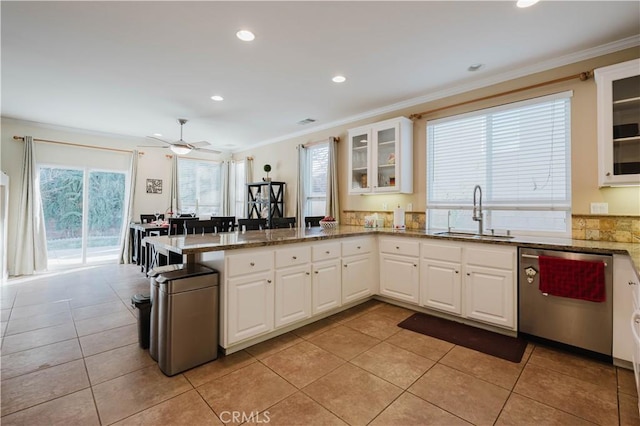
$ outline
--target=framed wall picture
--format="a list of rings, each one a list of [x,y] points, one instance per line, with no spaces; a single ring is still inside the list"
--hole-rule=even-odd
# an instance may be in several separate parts
[[[162,192],[162,180],[160,179],[147,179],[146,182],[146,192],[148,193],[161,194]]]

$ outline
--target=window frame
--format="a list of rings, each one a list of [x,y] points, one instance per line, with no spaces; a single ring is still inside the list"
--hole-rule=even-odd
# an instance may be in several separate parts
[[[211,210],[202,214],[206,216],[215,215],[216,210],[220,216],[223,208],[222,197],[223,192],[222,189],[223,182],[222,171],[223,163],[220,161],[197,158],[192,158],[178,157],[177,171],[178,187],[178,197],[177,204],[179,213],[194,213],[199,217],[204,207]],[[185,162],[195,162],[205,164],[210,164],[217,168],[219,186],[218,190],[218,196],[215,204],[212,205],[200,203],[200,198],[197,194],[193,203],[187,204],[188,208],[194,210],[186,210],[184,203],[183,192],[180,188],[181,184],[181,165]],[[196,193],[198,193],[198,189],[196,189]]]
[[[305,174],[304,178],[305,186],[304,194],[305,198],[304,205],[304,216],[316,215],[312,214],[312,203],[323,202],[324,204],[323,212],[317,215],[325,215],[327,198],[326,191],[326,177],[329,172],[328,168],[329,166],[329,141],[316,143],[306,148],[305,169]],[[312,180],[313,176],[313,158],[312,151],[319,149],[326,149],[326,155],[325,186],[325,191],[322,195],[320,192],[312,192],[313,184]]]

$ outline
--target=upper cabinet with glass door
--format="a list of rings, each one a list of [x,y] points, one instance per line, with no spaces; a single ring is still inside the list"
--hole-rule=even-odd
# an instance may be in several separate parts
[[[640,185],[640,58],[630,61],[602,68],[596,69],[595,74],[598,98],[597,104],[598,112],[598,142],[599,186],[634,185]]]
[[[413,160],[412,156],[413,140],[413,122],[405,117],[400,117],[349,130],[349,194],[386,193],[413,193]]]

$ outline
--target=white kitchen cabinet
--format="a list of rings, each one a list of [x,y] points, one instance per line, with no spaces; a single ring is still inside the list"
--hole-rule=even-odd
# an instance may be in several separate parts
[[[614,255],[613,260],[614,264],[613,275],[613,350],[612,355],[616,359],[632,362],[632,357],[634,349],[634,345],[631,327],[631,318],[634,310],[640,309],[638,302],[638,296],[640,281],[637,276],[630,258],[623,255]]]
[[[275,303],[274,307],[275,319],[275,327],[280,327],[301,320],[311,317],[311,276],[309,264],[304,264],[297,266],[275,270]]]
[[[502,247],[472,243],[448,242],[435,242],[422,244],[420,279],[421,303],[424,306],[467,318],[511,329],[516,329],[516,287],[515,275],[516,249],[512,247]]]
[[[413,193],[413,122],[405,117],[398,117],[349,130],[349,163],[348,186],[350,194],[387,193]]]
[[[599,186],[630,185],[640,185],[640,58],[629,61],[601,68],[595,70],[595,77],[597,88],[598,155],[599,175]]]
[[[462,315],[462,264],[462,248],[459,244],[445,243],[423,243],[422,248],[422,257],[420,265],[420,301],[421,305],[456,315]]]
[[[312,313],[313,315],[339,307],[341,303],[342,294],[341,289],[341,263],[339,258],[318,262],[314,262],[312,266]]]
[[[376,259],[377,255],[377,247],[375,237],[368,237],[364,238],[350,238],[344,239],[341,243],[342,265],[341,282],[342,280],[342,304],[344,304],[374,295],[378,292],[378,284],[379,280],[378,267]]]
[[[274,327],[274,298],[273,271],[264,271],[254,274],[244,275],[228,279],[227,284],[227,345],[271,331]]]
[[[380,262],[379,266],[380,274],[380,294],[399,300],[415,304],[419,304],[419,242],[416,240],[412,240],[396,238],[386,238],[382,237],[379,241],[380,247]]]

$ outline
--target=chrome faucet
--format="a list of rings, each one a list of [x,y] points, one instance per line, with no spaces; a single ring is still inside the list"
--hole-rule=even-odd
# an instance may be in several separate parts
[[[478,235],[483,235],[483,224],[482,201],[482,190],[480,185],[476,185],[474,188],[473,197],[473,215],[472,219],[478,222]],[[479,193],[478,202],[475,195]]]

